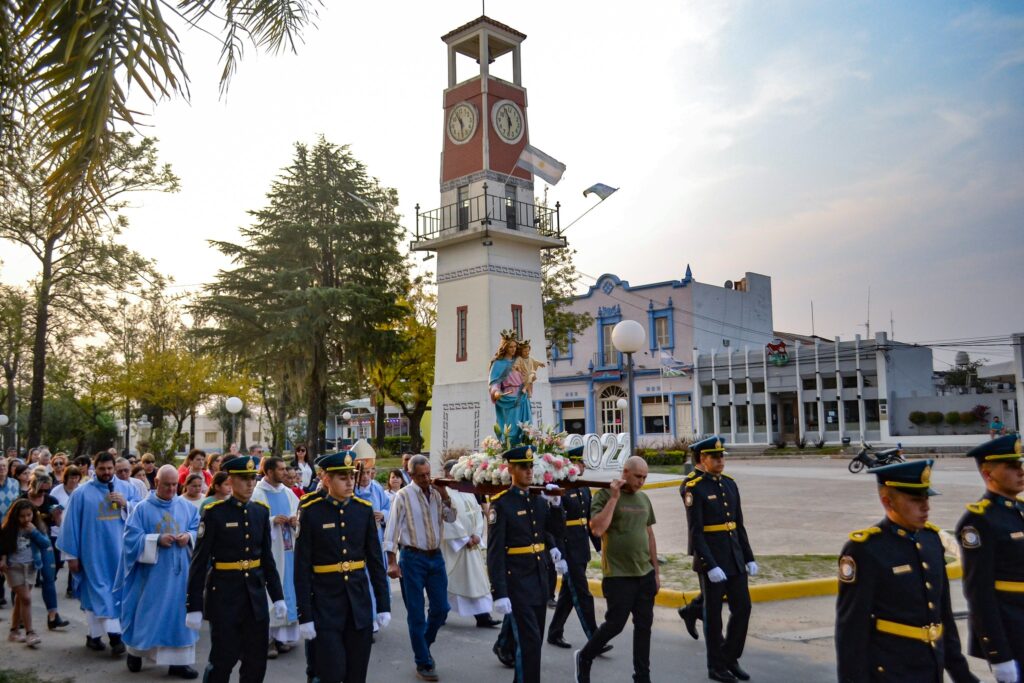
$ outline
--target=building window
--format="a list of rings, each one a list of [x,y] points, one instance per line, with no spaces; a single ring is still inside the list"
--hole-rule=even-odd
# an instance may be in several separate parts
[[[844,423],[849,424],[859,423],[859,404],[857,400],[843,400],[844,416]]]
[[[670,434],[671,430],[670,424],[669,405],[667,397],[661,395],[641,397],[641,408],[644,434]]]
[[[571,333],[568,333],[565,340],[560,346],[552,345],[551,350],[551,354],[552,360],[572,360],[573,356],[573,338]]]
[[[517,304],[511,304],[512,328],[518,339],[523,339],[523,329],[522,310],[522,306]]]
[[[612,331],[615,324],[604,324],[602,327],[602,367],[612,367],[617,366],[617,352],[612,342]]]
[[[469,202],[468,193],[469,185],[458,187],[457,192],[458,231],[468,230],[469,224]]]
[[[857,380],[856,375],[842,375],[842,384],[843,388],[857,388]]]
[[[601,420],[601,433],[621,433],[624,431],[623,426],[623,412],[618,407],[617,403],[620,398],[626,398],[626,392],[617,386],[611,386],[602,391],[600,406],[601,410],[600,414]]]
[[[219,437],[220,433],[215,431],[208,431],[204,433],[204,443],[209,444],[215,444],[219,442]]]
[[[673,304],[670,297],[666,309],[655,310],[653,302],[649,306],[648,312],[649,326],[649,347],[651,351],[659,349],[672,350],[674,346],[673,321]]]
[[[585,403],[581,400],[574,401],[562,401],[560,405],[561,409],[562,426],[562,430],[571,434],[578,434],[582,435],[586,433],[585,414]]]
[[[512,230],[517,230],[517,224],[516,187],[513,185],[505,185],[505,203],[506,225],[507,229]]]
[[[654,335],[656,342],[658,348],[665,349],[669,348],[671,344],[669,333],[668,317],[655,317]]]
[[[461,306],[457,308],[456,326],[457,330],[456,353],[456,362],[467,361],[467,338],[468,328],[467,324],[468,306]]]

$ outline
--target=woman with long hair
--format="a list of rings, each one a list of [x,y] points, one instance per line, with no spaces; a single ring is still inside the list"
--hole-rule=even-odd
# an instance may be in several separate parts
[[[296,444],[294,451],[295,455],[294,466],[299,476],[299,485],[304,491],[308,491],[313,480],[313,470],[308,461],[308,452],[305,444]]]
[[[183,498],[199,508],[203,501],[203,479],[202,474],[193,472],[188,475],[185,482],[182,494]]]
[[[194,449],[185,456],[183,466],[184,470],[179,467],[179,485],[185,487],[188,477],[192,474],[197,474],[201,476],[203,483],[201,488],[203,492],[207,491],[212,480],[212,475],[206,468],[206,453],[199,449]]]
[[[54,480],[55,485],[62,483],[68,464],[68,459],[66,454],[62,452],[58,452],[51,461],[52,476]]]
[[[49,541],[37,528],[38,515],[30,500],[18,499],[9,509],[0,528],[0,565],[14,594],[14,605],[11,617],[11,627],[8,641],[21,642],[33,649],[42,641],[33,629],[31,609],[31,597],[32,579],[42,564],[48,562],[52,565],[53,559]],[[24,634],[20,631],[23,624],[26,630]]]
[[[15,463],[11,468],[10,476],[18,482],[20,494],[22,497],[27,494],[31,477],[31,472],[27,463]]]
[[[212,483],[208,492],[208,496],[202,500],[199,506],[200,512],[210,503],[225,500],[231,496],[232,492],[230,477],[227,472],[220,471],[213,475]]]

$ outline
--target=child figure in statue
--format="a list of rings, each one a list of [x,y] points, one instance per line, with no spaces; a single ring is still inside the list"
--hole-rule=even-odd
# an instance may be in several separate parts
[[[546,367],[546,363],[541,362],[531,357],[531,347],[530,340],[518,340],[518,356],[516,360],[516,368],[523,378],[525,392],[528,397],[532,397],[532,392],[534,383],[537,377],[537,368]]]
[[[501,341],[490,366],[489,379],[489,391],[491,399],[495,406],[497,424],[502,430],[509,429],[509,441],[511,446],[520,445],[522,437],[520,423],[531,423],[532,419],[529,397],[524,390],[524,376],[516,367],[519,350],[514,331],[504,330],[501,334]]]

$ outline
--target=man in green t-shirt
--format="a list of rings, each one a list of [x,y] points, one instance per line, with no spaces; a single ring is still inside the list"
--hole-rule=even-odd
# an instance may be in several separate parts
[[[602,537],[602,589],[607,605],[605,620],[582,649],[575,652],[576,683],[589,683],[592,663],[608,642],[622,631],[631,614],[634,626],[633,651],[634,683],[650,683],[650,640],[655,597],[660,587],[660,577],[654,532],[655,515],[649,498],[641,491],[648,474],[647,462],[638,456],[632,456],[625,461],[622,477],[611,482],[610,488],[599,490],[593,497],[590,526],[593,533]]]

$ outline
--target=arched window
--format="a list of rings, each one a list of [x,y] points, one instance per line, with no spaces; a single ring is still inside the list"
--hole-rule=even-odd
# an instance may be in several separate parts
[[[619,409],[617,403],[620,398],[626,398],[626,392],[617,386],[613,385],[603,390],[600,396],[601,424],[600,434],[611,433],[622,433],[624,425],[623,415],[623,411]]]

